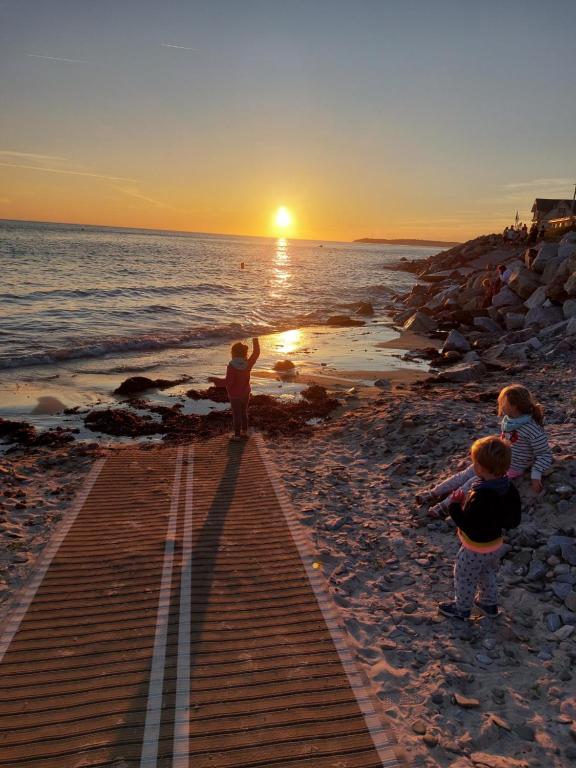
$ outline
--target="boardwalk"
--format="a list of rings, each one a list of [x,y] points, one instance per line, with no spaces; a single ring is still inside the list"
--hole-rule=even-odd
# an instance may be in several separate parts
[[[98,462],[8,621],[0,645],[0,764],[5,768],[292,768],[371,768],[399,766],[392,745],[353,666],[321,578],[259,440],[241,444],[219,439],[200,445],[148,451],[125,451]]]

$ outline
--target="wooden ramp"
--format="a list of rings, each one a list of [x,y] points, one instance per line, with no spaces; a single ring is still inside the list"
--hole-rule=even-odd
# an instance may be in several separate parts
[[[199,445],[147,451],[127,450],[99,461],[48,548],[21,600],[8,618],[0,645],[0,764],[5,768],[232,768],[373,768],[398,766],[389,731],[385,730],[355,669],[318,570],[259,439],[237,444],[221,438]]]

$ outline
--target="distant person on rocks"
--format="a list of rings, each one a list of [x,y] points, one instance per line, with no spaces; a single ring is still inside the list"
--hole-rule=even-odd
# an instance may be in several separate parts
[[[509,443],[499,437],[491,436],[475,441],[471,448],[471,456],[476,477],[468,493],[458,489],[451,495],[448,511],[456,526],[461,545],[454,567],[454,602],[439,603],[438,610],[448,617],[467,620],[474,604],[487,616],[497,616],[499,612],[497,582],[497,576],[503,543],[503,529],[515,528],[521,521],[521,502],[517,489],[507,476],[511,461],[512,452]]]
[[[524,223],[521,228],[520,232],[521,238],[522,241],[526,241],[528,234],[528,232],[527,225]]]
[[[502,264],[498,266],[499,279],[503,284],[507,285],[509,281],[512,274],[511,270],[506,266],[506,265]]]
[[[231,348],[231,354],[232,358],[228,364],[225,378],[208,377],[209,381],[218,386],[226,388],[231,405],[234,433],[231,439],[237,441],[248,438],[248,408],[251,392],[250,379],[251,371],[260,354],[259,338],[253,338],[253,347],[252,354],[248,358],[248,346],[240,342],[233,344]]]
[[[502,417],[501,424],[501,437],[509,442],[512,453],[511,464],[507,474],[510,479],[520,478],[529,468],[532,488],[535,493],[540,493],[543,489],[542,474],[551,466],[553,459],[546,434],[543,428],[543,410],[541,405],[535,401],[528,389],[520,385],[510,385],[501,391],[498,398],[498,415]],[[424,503],[443,499],[429,508],[428,515],[436,519],[444,517],[448,511],[449,502],[448,493],[460,489],[466,494],[478,478],[473,463],[462,471],[455,474],[431,488],[417,495],[417,501]]]
[[[538,234],[538,227],[536,223],[533,223],[531,227],[528,235],[527,244],[530,245],[534,244],[536,242]]]

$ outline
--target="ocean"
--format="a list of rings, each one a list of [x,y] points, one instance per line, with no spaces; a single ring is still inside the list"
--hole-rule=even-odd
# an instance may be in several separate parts
[[[105,228],[71,225],[4,221],[0,223],[0,269],[4,279],[0,292],[0,369],[15,369],[36,366],[50,367],[70,360],[91,359],[107,360],[111,365],[130,354],[179,348],[191,349],[219,344],[225,341],[323,323],[330,315],[347,313],[354,302],[371,301],[376,309],[391,291],[405,289],[412,281],[411,275],[385,270],[385,265],[402,257],[421,258],[439,249],[225,236],[221,235]]]
[[[0,418],[24,419],[42,429],[67,423],[89,440],[80,415],[87,409],[118,405],[114,390],[129,376],[186,380],[178,387],[146,393],[153,401],[170,405],[178,401],[185,412],[202,413],[223,406],[185,398],[187,389],[207,387],[209,375],[224,375],[231,342],[261,336],[262,354],[251,380],[255,392],[295,398],[311,377],[344,387],[369,385],[385,373],[400,369],[426,370],[426,363],[404,360],[400,350],[379,347],[396,337],[384,305],[391,292],[405,290],[415,282],[411,274],[386,269],[386,265],[401,258],[424,258],[439,249],[279,239],[24,222],[1,221],[0,232]],[[359,301],[372,301],[376,314],[361,328],[328,328],[323,323],[334,314],[351,314]],[[296,375],[287,380],[274,374],[275,361],[288,358],[296,365]],[[81,409],[77,414],[61,416],[64,409]]]

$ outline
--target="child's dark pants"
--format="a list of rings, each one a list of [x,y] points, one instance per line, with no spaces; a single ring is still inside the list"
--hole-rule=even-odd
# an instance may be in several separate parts
[[[250,397],[249,394],[246,398],[238,399],[233,399],[230,401],[232,412],[234,432],[236,436],[239,436],[241,432],[247,432],[248,428],[248,424],[247,411]]]

